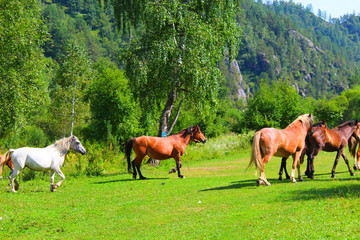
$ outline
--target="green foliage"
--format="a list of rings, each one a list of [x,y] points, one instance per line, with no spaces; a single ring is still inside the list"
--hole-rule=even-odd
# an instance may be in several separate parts
[[[359,16],[349,15],[327,22],[313,14],[310,9],[291,1],[262,1],[244,0],[241,6],[243,10],[239,20],[244,30],[244,35],[237,59],[246,82],[250,87],[252,92],[256,91],[262,78],[276,81],[281,77],[288,78],[299,91],[302,96],[311,96],[317,98],[331,98],[352,86],[353,79],[348,79],[358,74],[360,66],[360,40],[356,31],[359,27]]]
[[[113,144],[126,141],[133,136],[136,136],[140,133],[141,129],[139,121],[140,120],[141,112],[139,105],[133,98],[128,81],[125,77],[124,72],[117,69],[117,67],[106,62],[99,62],[96,67],[98,72],[95,78],[91,83],[84,99],[90,103],[91,121],[88,131],[90,131],[89,135],[93,135],[94,138],[100,140],[110,140]],[[110,139],[112,135],[116,139]]]
[[[55,121],[54,128],[58,127],[56,134],[57,137],[71,134],[73,130],[73,123],[75,128],[81,129],[88,114],[88,105],[83,102],[83,96],[93,76],[92,63],[83,45],[73,41],[69,41],[66,45],[64,52],[60,58],[59,67],[56,73],[56,77],[51,87],[51,95],[52,105],[51,112]]]
[[[343,120],[343,114],[345,110],[348,106],[348,101],[345,96],[340,96],[335,98],[328,100],[330,99],[322,99],[316,102],[316,104],[314,110],[314,114],[318,120],[323,120],[327,123],[329,127],[334,127],[340,124]]]
[[[261,82],[259,91],[255,92],[254,96],[248,100],[248,105],[244,115],[244,128],[257,130],[266,127],[271,127],[284,128],[287,126],[306,110],[302,103],[302,99],[288,81],[283,79],[269,85],[264,81]]]
[[[0,15],[0,94],[0,116],[0,136],[4,136],[5,133],[10,131],[15,126],[25,127],[31,117],[32,116],[43,113],[42,109],[46,106],[48,100],[48,96],[46,92],[47,84],[43,77],[45,70],[45,63],[43,53],[41,46],[44,40],[45,33],[46,29],[42,23],[38,1],[34,0],[27,1],[17,0],[5,0],[0,3],[1,14]]]

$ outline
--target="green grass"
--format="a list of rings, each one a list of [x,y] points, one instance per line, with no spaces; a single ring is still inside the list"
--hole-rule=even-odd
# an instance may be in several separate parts
[[[49,192],[49,176],[37,177],[33,180],[20,182],[20,189],[17,194],[9,193],[8,179],[0,180],[1,207],[0,214],[0,239],[222,239],[357,239],[360,235],[359,172],[352,178],[348,172],[343,160],[339,162],[335,179],[331,179],[330,173],[336,153],[320,153],[315,160],[315,179],[291,184],[289,180],[277,181],[281,158],[273,158],[266,166],[266,174],[272,186],[266,187],[256,187],[256,179],[254,167],[244,172],[249,162],[250,150],[230,153],[223,157],[190,161],[183,160],[182,172],[187,178],[179,179],[176,174],[168,174],[169,166],[174,166],[173,159],[157,168],[142,165],[143,174],[150,179],[133,181],[123,168],[115,172],[96,177],[74,176],[68,175],[62,186],[54,193]],[[289,171],[291,160],[287,163]]]

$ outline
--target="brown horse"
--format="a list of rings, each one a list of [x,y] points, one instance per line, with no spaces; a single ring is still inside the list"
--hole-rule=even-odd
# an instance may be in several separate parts
[[[7,152],[2,156],[0,156],[0,177],[2,177],[2,174],[4,165],[7,165],[10,169],[12,172],[14,168],[11,158],[11,152]]]
[[[340,156],[342,156],[348,168],[350,175],[354,177],[354,174],[349,166],[349,162],[344,152],[347,145],[351,136],[356,137],[354,138],[359,139],[359,132],[358,130],[360,126],[356,121],[348,121],[332,129],[330,129],[319,127],[313,128],[313,134],[310,135],[306,143],[308,147],[307,156],[308,154],[308,167],[307,171],[310,178],[314,178],[314,159],[318,154],[322,150],[328,152],[332,152],[336,151],[337,153],[334,164],[332,169],[331,176],[333,179],[335,176],[335,172]]]
[[[284,170],[286,177],[286,179],[290,179],[290,177],[287,171],[286,166],[286,161],[288,158],[289,157],[286,157],[282,158],[281,164],[279,172],[279,180],[282,180],[283,169]],[[304,161],[305,154],[307,154],[307,149],[306,140],[305,141],[305,146],[300,156],[300,162],[298,162],[297,167],[299,174],[299,181],[303,181],[303,179],[300,172],[300,163],[301,165]],[[313,123],[313,128],[316,127],[320,127],[327,128],[325,121],[320,121],[314,124]],[[307,170],[309,167],[309,162],[307,162]],[[310,136],[307,133],[306,139]],[[308,175],[306,171],[304,175]]]
[[[133,138],[128,141],[125,145],[125,151],[127,159],[128,165],[128,171],[131,172],[131,166],[133,170],[133,179],[136,180],[137,172],[139,173],[140,179],[146,179],[142,174],[140,170],[140,166],[143,160],[146,155],[152,158],[159,160],[163,160],[171,158],[175,160],[179,178],[184,178],[184,176],[180,174],[180,169],[182,165],[180,159],[184,153],[186,147],[191,139],[195,142],[200,142],[205,143],[207,140],[200,130],[199,126],[194,127],[190,127],[179,132],[179,133],[166,137],[158,137],[142,136],[137,138]],[[135,159],[130,163],[130,157],[132,148],[136,155]]]
[[[359,166],[360,156],[360,146],[357,151],[356,153],[356,150],[358,145],[360,145],[360,140],[354,136],[351,136],[348,142],[349,150],[350,154],[354,159],[354,164],[353,169],[356,170],[360,170],[360,164]],[[356,131],[357,131],[356,134],[357,135],[359,136],[360,130],[360,123],[358,123],[358,127]],[[354,130],[355,132],[355,129]]]
[[[295,175],[295,169],[301,153],[305,145],[305,138],[312,128],[312,118],[311,114],[304,114],[299,117],[283,130],[272,128],[264,128],[257,132],[256,133],[253,140],[252,151],[250,162],[248,168],[254,163],[256,168],[260,170],[260,176],[257,181],[257,185],[271,185],[266,178],[264,169],[266,163],[270,160],[272,156],[283,157],[293,156],[293,164],[290,179],[292,182],[296,182]]]
[[[4,165],[7,165],[11,171],[10,174],[13,172],[14,168],[14,166],[11,159],[11,153],[13,152],[8,151],[2,156],[0,156],[0,178],[2,178],[3,169]],[[16,179],[14,180],[15,184],[15,187],[14,185],[15,190],[18,190],[19,186],[19,185]]]

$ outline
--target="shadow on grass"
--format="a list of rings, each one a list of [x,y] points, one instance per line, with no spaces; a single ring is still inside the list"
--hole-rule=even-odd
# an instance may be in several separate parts
[[[288,194],[284,197],[283,201],[296,201],[303,200],[301,201],[307,200],[326,199],[349,198],[360,198],[360,184],[346,184],[346,185],[324,188],[313,188],[305,190],[301,190],[293,191]]]
[[[225,190],[234,189],[239,189],[249,187],[255,187],[257,179],[255,178],[253,179],[231,182],[231,185],[218,187],[212,188],[207,189],[199,190],[200,192],[207,191]],[[268,179],[269,182],[273,185],[275,185],[281,183],[286,183],[286,179],[285,181],[281,181],[277,179]],[[261,187],[263,186],[258,186]]]
[[[134,180],[131,178],[127,179],[122,179],[114,180],[102,181],[91,183],[94,184],[105,184],[117,182],[124,182],[137,181],[141,181],[158,180],[166,180],[171,178],[148,178],[141,180],[140,179]]]

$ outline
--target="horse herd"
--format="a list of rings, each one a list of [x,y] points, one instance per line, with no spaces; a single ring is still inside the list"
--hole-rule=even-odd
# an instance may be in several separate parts
[[[305,114],[300,116],[284,129],[264,128],[255,133],[253,140],[250,162],[248,168],[253,164],[260,170],[260,176],[257,181],[257,185],[271,185],[267,180],[265,174],[265,164],[270,160],[272,156],[282,157],[281,167],[279,173],[279,178],[281,181],[283,169],[285,170],[286,176],[292,182],[296,182],[295,175],[295,169],[298,168],[298,180],[303,181],[300,171],[300,165],[304,160],[304,156],[307,155],[307,168],[305,174],[310,178],[314,178],[314,159],[321,150],[330,152],[337,151],[337,153],[332,171],[332,177],[335,177],[335,169],[341,155],[346,163],[351,175],[354,175],[349,165],[349,162],[344,152],[347,145],[352,156],[355,157],[355,152],[356,146],[360,141],[360,124],[356,121],[348,121],[332,129],[328,129],[324,121],[313,124],[313,118],[311,114]],[[10,177],[9,175],[11,191],[15,192],[19,189],[19,185],[15,178],[25,167],[38,171],[51,170],[51,181],[50,190],[53,191],[64,181],[65,177],[60,169],[64,162],[65,157],[71,149],[84,155],[86,151],[76,136],[72,136],[56,141],[55,143],[44,148],[35,148],[25,147],[17,149],[11,149],[4,154],[0,159],[0,177],[2,174],[3,166],[6,165],[11,169]],[[130,139],[125,145],[125,153],[127,160],[129,173],[133,174],[134,181],[139,173],[139,179],[146,179],[142,174],[140,170],[141,163],[146,156],[159,160],[163,160],[173,158],[176,163],[176,167],[169,172],[178,172],[178,177],[184,178],[180,171],[182,164],[180,159],[190,141],[206,143],[207,139],[200,130],[199,126],[194,126],[183,130],[176,134],[166,137],[156,137],[144,136]],[[292,169],[290,177],[286,170],[286,161],[291,154],[293,160]],[[54,184],[54,178],[56,172],[62,178],[58,183]],[[133,150],[136,156],[132,162],[130,154]],[[360,169],[356,159],[354,169]],[[360,148],[357,154],[359,160]]]

